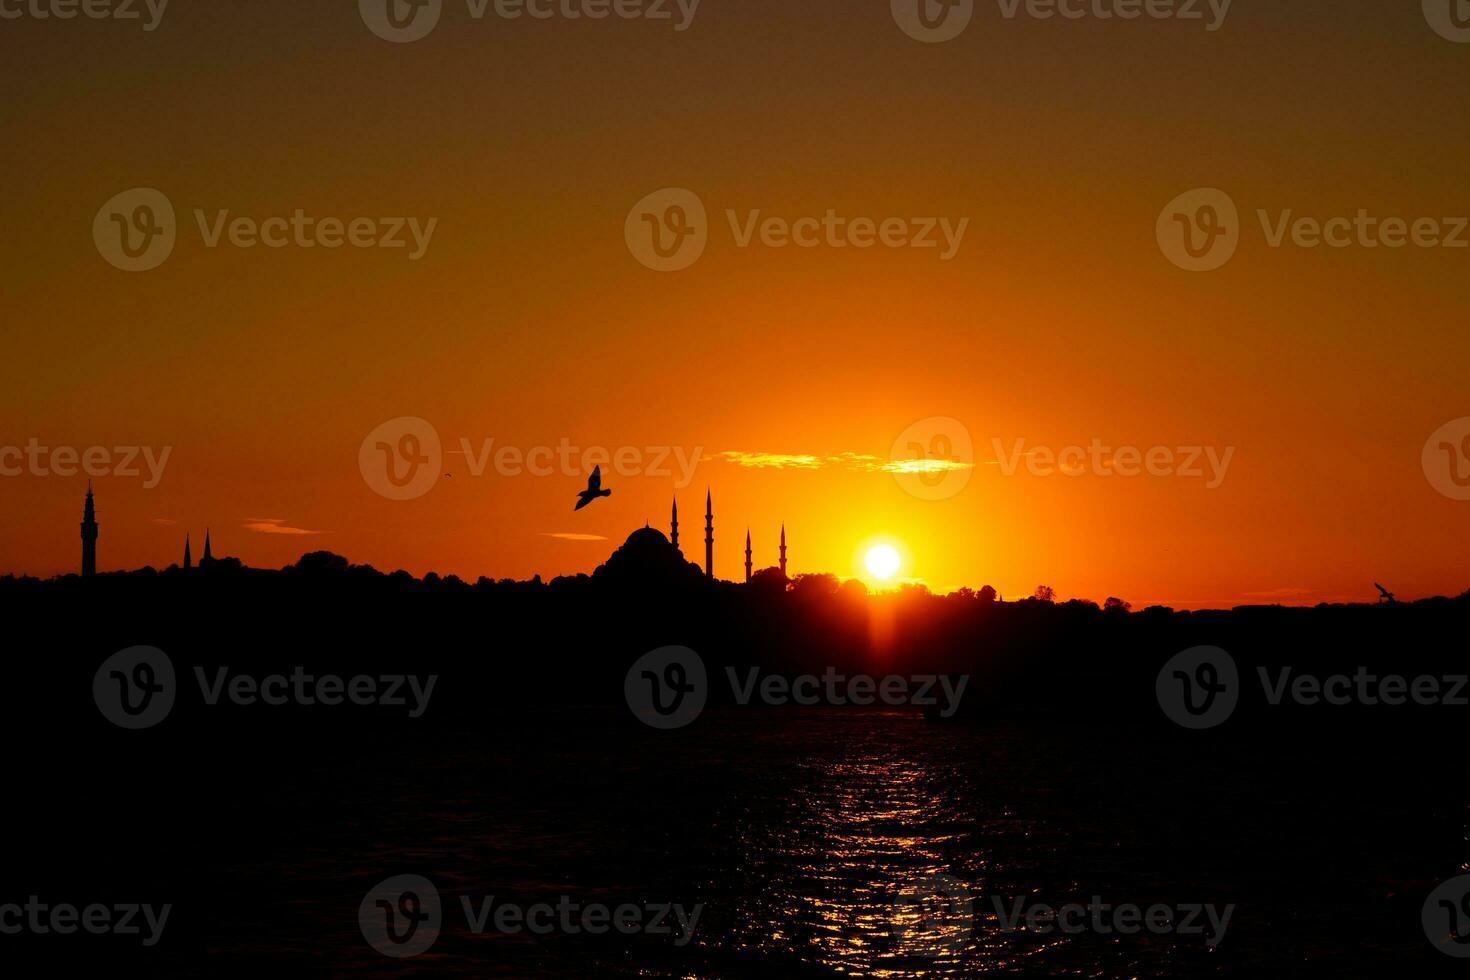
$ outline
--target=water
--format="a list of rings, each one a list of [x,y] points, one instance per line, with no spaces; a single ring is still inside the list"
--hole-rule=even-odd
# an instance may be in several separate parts
[[[1363,771],[1351,751],[1122,729],[935,725],[908,711],[734,710],[709,712],[688,730],[654,733],[615,711],[561,711],[530,722],[490,719],[473,730],[401,734],[304,751],[293,777],[231,818],[243,828],[232,860],[205,859],[221,899],[202,930],[213,962],[260,970],[302,967],[343,975],[722,977],[1109,977],[1391,975],[1408,964],[1439,967],[1418,925],[1420,893],[1464,863],[1465,810],[1457,792],[1416,772]],[[504,902],[664,902],[703,907],[693,937],[480,934],[468,929],[458,898]],[[1107,903],[1233,906],[1228,928],[1215,946],[1198,934],[1065,934],[1006,930],[993,902],[1087,903],[1095,895]],[[429,952],[399,962],[370,948],[357,926],[357,906],[373,883],[400,872],[424,875],[444,896],[445,926]],[[916,909],[894,905],[907,887],[939,876],[960,886],[974,911],[930,902],[929,932],[904,932]],[[257,775],[263,785],[283,782],[270,759],[256,759]]]

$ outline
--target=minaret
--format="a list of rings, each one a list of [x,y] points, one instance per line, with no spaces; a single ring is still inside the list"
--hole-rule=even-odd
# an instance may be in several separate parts
[[[747,532],[745,555],[745,582],[750,583],[752,576],[752,553],[750,532],[748,527]]]
[[[96,540],[98,536],[98,525],[95,518],[94,502],[91,482],[89,481],[84,507],[84,516],[79,528],[82,541],[82,561],[81,576],[86,577],[94,576],[96,572]]]
[[[192,561],[189,535],[186,532],[186,541],[183,559],[183,569],[192,569]]]
[[[710,493],[707,489],[706,536],[705,540],[706,550],[705,570],[707,578],[713,578],[713,529],[712,498]]]
[[[201,559],[201,565],[205,563],[212,562],[213,560],[209,530],[207,528],[203,555]]]
[[[677,509],[677,500],[675,496],[673,501],[672,510],[671,533],[671,542],[675,550],[679,550],[678,526]]]
[[[786,575],[787,567],[787,549],[785,532],[783,523],[781,529],[779,567],[784,577]]]

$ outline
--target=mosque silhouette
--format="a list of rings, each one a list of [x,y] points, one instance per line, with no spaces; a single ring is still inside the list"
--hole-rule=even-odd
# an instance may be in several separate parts
[[[593,574],[594,579],[613,580],[629,580],[694,581],[700,578],[714,579],[714,521],[711,492],[707,491],[705,522],[705,560],[703,568],[685,558],[679,544],[679,524],[676,498],[672,504],[669,536],[647,524],[633,532]],[[753,566],[751,536],[747,528],[744,570],[747,584],[757,578],[787,580],[787,548],[784,524],[781,529],[778,565],[756,572]]]

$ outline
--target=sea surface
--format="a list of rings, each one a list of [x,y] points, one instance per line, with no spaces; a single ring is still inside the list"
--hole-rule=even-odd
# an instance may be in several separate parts
[[[615,710],[598,708],[485,719],[472,727],[333,740],[321,735],[264,750],[233,749],[231,783],[206,790],[200,810],[216,813],[222,839],[198,852],[196,874],[214,898],[195,928],[210,963],[257,975],[568,977],[1185,977],[1422,975],[1459,964],[1430,949],[1419,920],[1423,896],[1437,881],[1466,867],[1464,780],[1450,767],[1367,764],[1359,746],[1126,727],[933,723],[910,711],[740,708],[710,711],[685,730],[653,732]],[[661,904],[701,909],[691,934],[647,935],[474,931],[463,912],[493,896],[495,903]],[[1225,929],[1161,933],[1010,928],[1001,914],[1022,907],[1071,903],[1231,909]],[[403,873],[422,876],[440,896],[441,920],[433,946],[411,958],[390,958],[368,943],[358,909],[378,882]]]

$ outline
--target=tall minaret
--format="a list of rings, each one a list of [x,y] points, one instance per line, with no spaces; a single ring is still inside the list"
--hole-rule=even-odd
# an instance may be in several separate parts
[[[747,532],[745,555],[745,582],[750,583],[752,576],[752,552],[750,531],[748,527]]]
[[[671,533],[671,542],[676,552],[679,548],[677,506],[676,496],[673,501],[672,510]]]
[[[787,570],[787,549],[785,532],[783,523],[781,528],[780,551],[779,567],[784,577]]]
[[[80,533],[82,541],[82,562],[81,575],[85,577],[95,576],[96,570],[96,540],[98,536],[98,525],[95,518],[94,501],[90,479],[85,500],[83,520],[80,525]]]
[[[209,529],[207,529],[203,555],[201,560],[201,564],[213,561]]]
[[[713,527],[712,498],[710,493],[707,489],[706,536],[705,540],[706,550],[705,570],[707,578],[713,578]]]
[[[186,541],[183,559],[183,569],[192,569],[192,562],[190,542],[190,537],[186,532]]]

